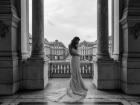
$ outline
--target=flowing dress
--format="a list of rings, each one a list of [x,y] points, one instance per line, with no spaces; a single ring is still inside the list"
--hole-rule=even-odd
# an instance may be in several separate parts
[[[74,55],[78,53],[78,50],[74,49],[72,51],[72,56],[70,64],[71,70],[71,76],[68,87],[65,89],[58,89],[60,90],[55,93],[57,93],[57,97],[53,96],[52,95],[53,99],[49,98],[50,100],[54,101],[63,102],[67,101],[70,102],[74,102],[79,101],[85,98],[87,94],[88,89],[85,86],[81,76],[80,69],[80,57],[76,55]],[[62,94],[59,94],[60,93]]]
[[[80,57],[78,56],[72,56],[71,63],[71,77],[69,89],[71,90],[74,95],[78,95],[83,98],[85,97],[87,93],[87,89],[84,84],[81,76],[80,69]],[[78,52],[77,49],[76,51]],[[69,95],[71,95],[70,93]]]

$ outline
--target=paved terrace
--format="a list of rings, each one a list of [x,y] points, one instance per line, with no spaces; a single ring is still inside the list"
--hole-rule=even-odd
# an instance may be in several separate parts
[[[87,96],[83,101],[79,102],[64,102],[60,103],[52,102],[48,100],[47,95],[51,94],[51,92],[56,91],[54,90],[64,88],[67,86],[69,79],[61,78],[62,79],[58,78],[59,79],[54,78],[56,79],[49,79],[49,83],[47,87],[43,90],[33,91],[28,91],[16,92],[18,93],[12,96],[0,96],[0,105],[140,105],[140,96],[134,96],[123,94],[121,91],[117,90],[113,91],[115,90],[110,91],[96,90],[96,89],[92,83],[92,79],[84,79],[84,81],[86,85],[88,88],[88,92]]]

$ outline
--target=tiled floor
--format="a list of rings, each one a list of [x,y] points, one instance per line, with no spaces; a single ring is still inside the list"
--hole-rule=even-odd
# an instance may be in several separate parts
[[[48,86],[43,90],[33,91],[23,91],[19,92],[16,94],[12,96],[0,96],[0,105],[140,105],[140,96],[131,96],[127,95],[122,92],[118,90],[112,91],[114,90],[106,91],[96,90],[95,86],[92,83],[92,79],[84,79],[84,82],[88,88],[88,92],[87,97],[83,100],[85,101],[79,102],[64,102],[62,103],[52,102],[48,100],[47,95],[56,90],[56,89],[60,89],[66,87],[67,87],[69,79],[65,79],[63,78],[61,79],[50,79],[49,82]]]

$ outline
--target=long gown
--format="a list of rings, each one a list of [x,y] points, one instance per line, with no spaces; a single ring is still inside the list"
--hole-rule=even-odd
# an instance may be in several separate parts
[[[59,102],[67,102],[65,101],[72,102],[76,102],[81,100],[85,98],[87,94],[88,89],[85,86],[80,73],[80,57],[78,56],[72,55],[70,66],[71,68],[71,76],[68,87],[65,89],[59,89],[54,92],[55,93],[56,91],[56,96],[53,94],[48,97],[49,100]],[[78,50],[74,49],[73,52],[74,53],[78,53]]]

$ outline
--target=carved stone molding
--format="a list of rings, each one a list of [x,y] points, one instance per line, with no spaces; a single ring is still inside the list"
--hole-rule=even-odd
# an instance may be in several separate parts
[[[122,4],[123,2],[123,13],[121,17],[120,22],[122,25],[126,23],[127,22],[128,14],[128,8],[129,0],[123,0]]]
[[[138,39],[138,38],[140,35],[140,23],[136,23],[134,26],[130,27],[131,36],[132,34],[134,37],[134,39]]]
[[[6,33],[9,32],[9,25],[5,24],[1,19],[0,22],[0,38],[2,38],[6,37]]]

